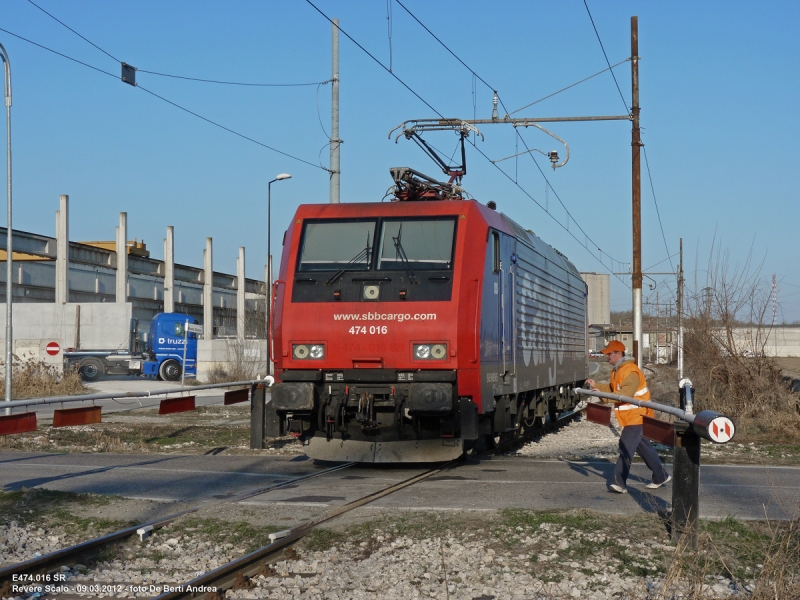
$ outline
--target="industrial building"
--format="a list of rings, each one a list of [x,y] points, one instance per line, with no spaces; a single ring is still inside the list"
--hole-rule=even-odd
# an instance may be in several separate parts
[[[245,248],[239,248],[236,275],[213,271],[213,246],[211,237],[206,239],[202,268],[174,264],[174,227],[167,227],[164,243],[164,260],[153,259],[143,242],[128,241],[127,214],[121,212],[114,242],[75,242],[69,240],[69,198],[62,194],[56,217],[56,237],[14,230],[12,240],[13,259],[12,300],[13,352],[19,361],[32,359],[60,367],[63,363],[62,351],[52,354],[44,351],[48,344],[56,343],[60,349],[124,349],[128,348],[131,319],[138,319],[145,331],[152,316],[160,312],[179,312],[198,319],[205,329],[198,347],[198,377],[202,379],[209,369],[244,359],[253,363],[254,374],[265,372],[266,347],[265,282],[245,278]],[[0,259],[6,260],[6,228],[0,228]],[[0,277],[0,292],[5,300],[6,272],[3,268]],[[5,348],[5,307],[3,302],[1,340]]]

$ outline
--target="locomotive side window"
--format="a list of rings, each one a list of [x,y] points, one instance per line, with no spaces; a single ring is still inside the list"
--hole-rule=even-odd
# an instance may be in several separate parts
[[[299,260],[298,271],[328,271],[340,269],[346,266],[348,270],[369,270],[372,256],[376,224],[376,220],[340,221],[305,222]]]
[[[400,270],[408,267],[425,270],[452,270],[456,219],[448,217],[422,219],[387,219],[383,221],[379,241],[378,270]]]
[[[492,246],[493,268],[493,272],[498,273],[501,267],[500,260],[500,237],[499,233],[492,231]]]

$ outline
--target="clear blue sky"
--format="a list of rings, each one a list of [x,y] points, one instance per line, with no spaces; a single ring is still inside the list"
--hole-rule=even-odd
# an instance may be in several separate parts
[[[611,65],[630,55],[630,16],[639,15],[642,133],[661,220],[660,226],[647,169],[643,162],[643,267],[664,272],[677,264],[678,239],[683,238],[688,286],[706,287],[710,254],[720,252],[730,271],[743,270],[750,256],[750,274],[778,278],[779,320],[800,321],[800,286],[797,183],[800,81],[800,5],[796,2],[587,2]],[[144,239],[155,258],[162,258],[166,225],[175,225],[177,262],[200,266],[205,236],[214,238],[215,270],[234,272],[238,246],[246,246],[248,277],[263,278],[266,249],[267,182],[283,171],[294,177],[272,185],[273,254],[279,254],[281,237],[297,204],[329,201],[328,172],[276,153],[213,126],[119,80],[119,64],[24,0],[4,0],[0,27],[117,76],[96,72],[0,31],[0,40],[11,57],[13,85],[14,228],[52,235],[59,194],[70,194],[72,240],[112,239],[120,210],[128,213],[129,236]],[[37,4],[117,59],[143,70],[217,80],[284,84],[324,82],[331,76],[331,25],[308,2],[69,1],[35,0]],[[499,163],[519,188],[474,149],[469,149],[464,187],[480,201],[495,200],[501,210],[567,255],[580,270],[605,272],[631,260],[630,124],[623,122],[546,125],[571,146],[570,162],[554,172],[542,155],[533,154],[555,191],[547,192],[544,177],[529,156]],[[403,1],[405,6],[498,93],[510,112],[607,67],[583,0],[556,2]],[[390,184],[389,166],[409,166],[438,177],[436,166],[411,142],[388,140],[389,130],[408,119],[438,116],[345,36],[340,37],[342,202],[380,201]],[[268,88],[214,85],[137,73],[137,81],[147,89],[238,132],[314,164],[328,165],[327,141],[330,130],[330,85]],[[314,3],[387,67],[391,56],[393,72],[437,111],[446,117],[489,118],[493,94],[394,1],[387,21],[387,1]],[[630,103],[630,68],[628,62],[614,70],[624,102],[609,72],[516,114],[531,117],[625,114]],[[522,150],[510,126],[487,126],[479,149],[494,160]],[[531,129],[520,132],[530,148],[565,151],[555,140]],[[629,289],[612,276],[612,310],[630,309]],[[438,133],[425,138],[449,155],[457,146],[454,133]],[[655,277],[660,299],[674,298],[674,279]],[[656,300],[646,281],[645,298]]]

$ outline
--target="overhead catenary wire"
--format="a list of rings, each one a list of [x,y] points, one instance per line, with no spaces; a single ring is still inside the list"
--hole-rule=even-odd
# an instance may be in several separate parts
[[[338,30],[374,61],[393,77],[412,94],[441,118],[444,119],[444,116],[425,100],[392,71],[344,30],[337,25]],[[308,4],[333,25],[333,20],[313,3],[311,0],[305,0]]]
[[[492,163],[496,168],[524,194],[538,206],[544,210],[544,207],[526,190],[498,165]],[[562,223],[549,212],[545,210],[546,214],[572,237],[576,241],[582,245],[579,239]],[[630,289],[630,285],[622,279],[599,258],[589,251],[590,256],[591,256],[607,269],[628,288]],[[482,152],[476,145],[475,148],[476,150],[491,163],[492,162],[487,155]]]
[[[169,104],[198,118],[210,124],[260,146],[294,160],[330,173],[330,169],[321,166],[283,151],[243,134],[203,116],[168,99],[152,91],[137,84],[136,87]]]
[[[631,60],[629,57],[623,60],[602,70],[576,82],[526,105],[509,113],[508,116],[510,116],[532,106],[552,97],[572,88],[593,78],[599,75],[615,68]]]
[[[647,157],[646,148],[642,145],[646,165],[655,207],[661,232],[671,269],[674,271],[674,267],[665,235],[655,192],[648,160]],[[588,6],[587,0],[583,0],[586,10],[591,22],[605,59],[610,68],[606,69],[612,72],[611,73],[620,96],[627,111],[630,112],[630,110],[621,91],[620,87],[612,68],[606,52],[590,10]]]
[[[135,87],[169,104],[210,124],[257,145],[292,159],[327,172],[331,170],[278,149],[225,126],[162,96],[152,91],[137,84]],[[76,59],[43,45],[9,31],[1,27],[0,30],[10,35],[40,48],[76,63],[119,80],[117,75]]]
[[[150,74],[165,77],[207,83],[238,86],[261,87],[294,87],[320,85],[330,83],[330,80],[321,82],[287,83],[274,83],[240,82],[218,80],[199,78],[165,73],[136,68],[137,72]],[[40,6],[31,0],[28,0],[29,3],[95,48],[115,61],[121,64],[123,62],[87,38]]]
[[[468,65],[437,36],[399,0],[395,0],[412,18],[444,48],[476,78],[490,89],[496,92],[497,88],[491,85]],[[532,159],[536,165],[540,173],[545,180],[568,215],[568,222],[570,218],[578,227],[585,237],[592,241],[592,243],[596,248],[597,245],[588,235],[572,215],[551,184],[539,165],[535,158],[531,155]],[[552,214],[533,198],[528,192],[523,190],[526,195],[530,198],[552,218],[563,227],[559,220],[555,218]],[[529,155],[531,150],[517,129],[516,134],[523,143]],[[516,185],[522,189],[517,182],[496,165],[493,165],[506,175]],[[498,93],[498,98],[506,115],[509,113]],[[481,155],[490,162],[493,162],[484,153],[478,150]],[[615,259],[609,255],[609,259],[614,260],[620,263],[624,262]],[[472,142],[472,145],[477,149],[476,143]],[[603,72],[612,68],[609,63],[609,69],[605,69]],[[569,232],[568,226],[564,229]],[[441,114],[435,111],[441,118]],[[580,242],[576,237],[575,240]]]
[[[206,83],[237,86],[254,87],[292,87],[315,86],[325,85],[332,82],[330,80],[315,82],[293,83],[269,83],[241,82],[214,80],[198,78],[151,71],[137,68],[137,72],[178,79]]]
[[[625,107],[627,112],[631,112],[621,91],[619,84],[611,68],[610,62],[601,39],[599,33],[595,24],[586,0],[584,0],[584,4],[590,19],[592,26],[594,30],[607,64],[608,64],[610,70],[621,99]]]
[[[72,28],[31,0],[28,0],[29,3],[47,15],[73,33],[110,58],[118,63],[122,62],[102,48],[95,44]]]
[[[29,39],[14,33],[1,27],[0,26],[0,31],[45,50],[76,63],[112,77],[117,80],[119,76],[89,64],[52,49],[42,45]]]
[[[442,114],[423,98],[397,75],[389,70],[385,65],[367,50],[350,35],[340,27],[339,30],[343,34],[360,49],[397,80],[404,87],[441,118],[444,118]],[[521,186],[510,176],[498,166],[494,164],[494,166],[529,198],[542,209],[544,207],[526,190]],[[581,243],[575,235],[548,211],[545,211],[548,215],[566,231],[574,239],[580,243]],[[329,17],[310,0],[305,1],[310,5],[321,15],[327,20],[332,23],[332,19]],[[456,58],[481,81],[488,86],[489,84],[482,78],[465,64],[462,60],[457,57]],[[491,163],[491,159],[476,146],[474,146],[479,153],[489,162]],[[423,27],[443,45],[444,45],[429,29],[420,23]],[[595,259],[606,268],[608,268],[608,266],[591,253],[590,253]],[[410,11],[397,0],[400,5],[411,15]],[[629,288],[628,284],[624,280],[620,279],[621,282]],[[588,237],[587,233],[581,229],[581,232]],[[454,56],[456,55],[448,49]],[[575,220],[570,215],[570,216],[574,222]],[[420,21],[414,17],[418,22]]]
[[[674,270],[674,266],[672,262],[670,252],[664,232],[663,224],[661,219],[655,192],[651,173],[647,156],[646,147],[642,145],[643,152],[652,194],[661,233],[670,263],[670,267]]]

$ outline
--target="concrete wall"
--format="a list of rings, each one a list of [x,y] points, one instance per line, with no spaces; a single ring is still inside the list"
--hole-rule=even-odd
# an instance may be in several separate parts
[[[262,339],[246,339],[242,340],[234,338],[228,339],[198,340],[198,369],[197,380],[206,381],[210,371],[216,367],[220,367],[230,372],[236,363],[242,363],[247,379],[262,377],[266,374],[266,341]]]
[[[610,324],[610,275],[599,273],[581,273],[581,276],[586,283],[588,288],[588,325]]]
[[[778,327],[772,328],[767,326],[759,329],[746,327],[733,329],[733,334],[737,348],[743,350],[752,350],[763,351],[766,356],[783,357],[800,357],[800,327]]]
[[[132,303],[74,303],[60,304],[38,303],[14,303],[13,307],[12,324],[13,329],[14,353],[18,359],[24,362],[28,360],[41,361],[60,368],[63,364],[63,350],[74,346],[76,338],[76,308],[80,305],[80,349],[127,349],[132,308]],[[5,303],[0,303],[0,347],[5,348]],[[60,351],[54,356],[48,355],[45,349],[49,342],[56,342],[60,347]]]

